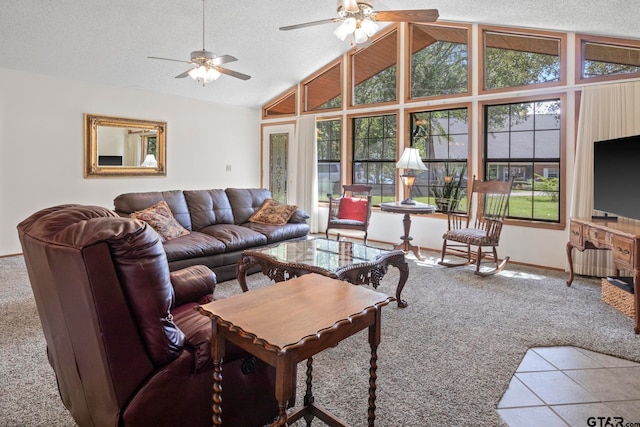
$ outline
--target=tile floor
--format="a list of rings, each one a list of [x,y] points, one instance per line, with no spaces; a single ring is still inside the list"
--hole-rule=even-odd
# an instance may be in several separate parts
[[[543,426],[547,427],[562,426],[583,427],[596,426],[600,427],[609,426],[640,427],[640,363],[625,360],[579,348],[578,347],[540,347],[530,349],[525,355],[498,406],[498,412],[504,421],[511,427]]]

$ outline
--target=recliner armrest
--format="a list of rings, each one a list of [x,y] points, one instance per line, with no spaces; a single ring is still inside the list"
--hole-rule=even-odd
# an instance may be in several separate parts
[[[170,278],[175,294],[174,307],[182,305],[191,302],[196,302],[200,304],[204,304],[213,301],[213,294],[217,281],[215,273],[207,267],[203,265],[195,265],[179,270],[170,272]]]

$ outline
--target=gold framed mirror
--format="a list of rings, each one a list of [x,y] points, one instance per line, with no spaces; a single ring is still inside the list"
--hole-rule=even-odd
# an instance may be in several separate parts
[[[84,114],[85,164],[84,177],[118,176],[122,177],[141,176],[166,176],[166,122],[96,115]]]

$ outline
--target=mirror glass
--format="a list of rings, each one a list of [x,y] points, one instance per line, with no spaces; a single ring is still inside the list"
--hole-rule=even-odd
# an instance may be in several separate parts
[[[108,176],[146,176],[150,175],[161,176],[166,176],[166,122],[85,114],[84,126],[85,142],[85,177]]]

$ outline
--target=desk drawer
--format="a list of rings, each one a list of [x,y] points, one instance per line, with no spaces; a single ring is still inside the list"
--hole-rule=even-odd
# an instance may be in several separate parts
[[[624,264],[629,270],[633,270],[634,248],[634,241],[635,240],[619,236],[614,236],[613,241],[613,246],[612,248],[614,256],[614,260],[619,264]]]
[[[575,247],[583,248],[583,228],[582,224],[571,221],[570,226],[570,234],[569,238],[572,245],[577,246]]]
[[[587,240],[591,242],[595,246],[599,248],[611,248],[613,241],[613,234],[609,232],[605,231],[601,229],[588,226],[586,236]]]

